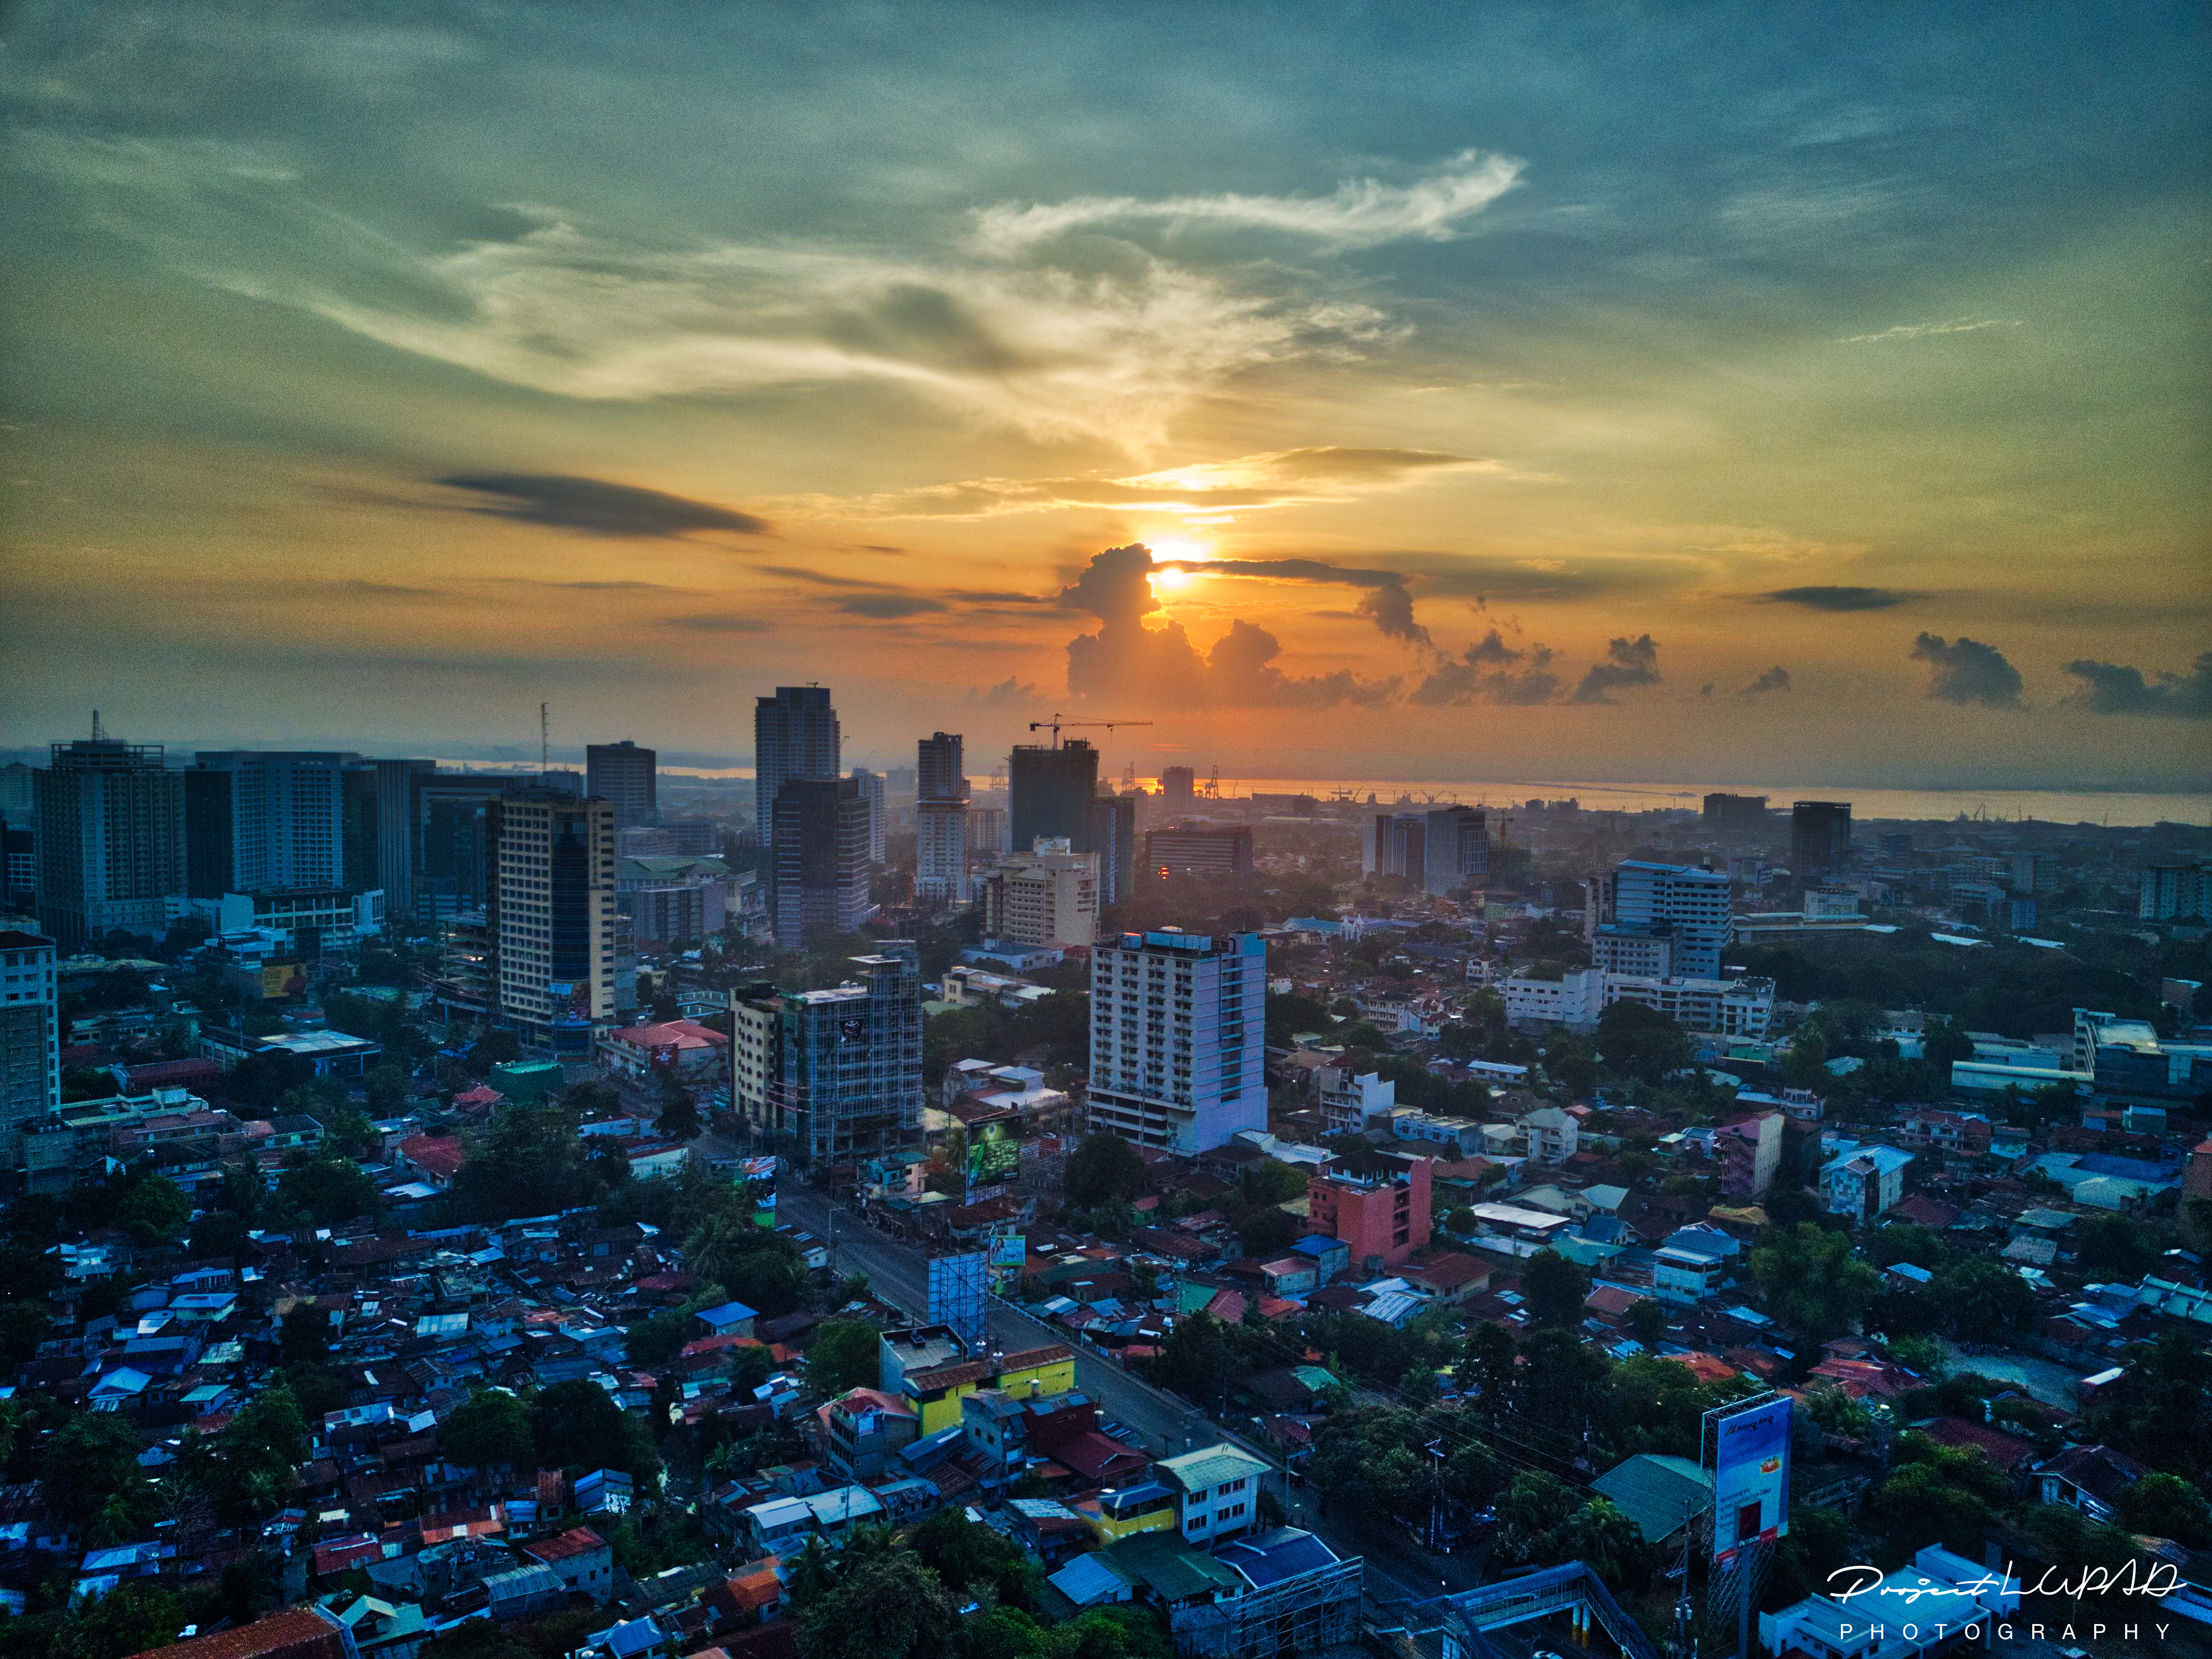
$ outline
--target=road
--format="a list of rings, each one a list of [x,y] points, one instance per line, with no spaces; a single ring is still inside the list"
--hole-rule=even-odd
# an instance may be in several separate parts
[[[1163,1457],[1226,1439],[1280,1470],[1283,1465],[1264,1445],[1218,1423],[1180,1397],[1154,1387],[1073,1339],[1071,1334],[1035,1319],[1017,1308],[994,1297],[989,1313],[991,1338],[1006,1351],[1062,1342],[1076,1350],[1078,1386],[1099,1404],[1103,1414],[1136,1431],[1147,1454]],[[1285,1498],[1293,1523],[1315,1532],[1340,1556],[1364,1556],[1367,1597],[1378,1603],[1425,1600],[1482,1582],[1474,1565],[1455,1557],[1432,1557],[1401,1535],[1388,1516],[1358,1526],[1339,1516],[1323,1516],[1311,1488],[1284,1486],[1279,1480],[1274,1490]],[[787,1178],[778,1184],[779,1217],[832,1243],[832,1266],[840,1272],[865,1273],[875,1295],[919,1320],[927,1310],[925,1255],[920,1249],[874,1231],[848,1210]]]

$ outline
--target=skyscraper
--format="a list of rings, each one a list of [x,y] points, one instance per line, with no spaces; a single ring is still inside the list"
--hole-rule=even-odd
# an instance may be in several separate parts
[[[202,751],[185,778],[188,890],[194,896],[313,890],[373,890],[380,865],[379,820],[382,781],[377,769],[350,751]]]
[[[851,779],[860,786],[860,792],[867,813],[867,858],[872,864],[879,866],[885,861],[887,823],[885,804],[885,781],[882,775],[866,769],[855,767],[850,773]]]
[[[1656,942],[1665,941],[1665,965],[1657,971],[1683,978],[1721,978],[1724,952],[1733,938],[1730,880],[1727,872],[1630,860],[1593,883],[1595,901],[1587,911],[1586,927],[1598,965],[1613,972],[1650,972],[1657,960]]]
[[[765,839],[770,832],[777,795],[783,783],[791,779],[836,779],[841,773],[841,730],[828,689],[817,686],[778,687],[774,696],[757,698],[755,725],[756,824]]]
[[[103,735],[50,746],[50,764],[34,778],[38,904],[42,929],[64,951],[72,951],[116,929],[156,939],[167,930],[168,899],[184,895],[185,839],[182,775],[166,769],[161,744],[130,744]]]
[[[484,810],[490,862],[485,909],[492,958],[489,973],[500,1020],[536,1042],[562,1048],[588,1048],[593,1024],[611,1023],[614,1013],[614,928],[617,881],[613,806],[604,800],[574,800],[562,792],[527,787],[487,803]]]
[[[1851,837],[1851,805],[1848,803],[1796,801],[1792,807],[1790,874],[1801,890],[1828,878],[1848,867]]]
[[[410,791],[411,886],[416,918],[425,922],[445,921],[484,906],[489,858],[487,823],[489,805],[507,792],[510,780],[488,774],[437,773],[416,775]]]
[[[586,745],[585,794],[607,800],[614,806],[617,830],[652,823],[657,809],[657,752],[626,739],[612,744]]]
[[[964,775],[962,736],[939,732],[919,742],[916,775],[917,860],[915,890],[919,897],[964,903],[969,896],[966,869],[966,804],[969,787]]]
[[[1765,830],[1767,823],[1767,797],[1714,793],[1703,797],[1703,818],[1706,828],[1720,833],[1755,834]]]
[[[1189,808],[1194,800],[1194,773],[1192,768],[1185,766],[1173,766],[1164,769],[1159,776],[1160,794],[1163,804],[1169,808]]]
[[[889,941],[880,953],[851,958],[857,976],[831,989],[787,993],[763,985],[732,992],[732,1107],[739,1117],[804,1165],[850,1164],[906,1145],[918,1129],[923,1097],[920,970],[913,945]]]
[[[0,1134],[6,1134],[24,1121],[54,1112],[60,1103],[56,951],[53,940],[19,931],[0,931]]]
[[[800,949],[810,929],[850,933],[874,913],[868,896],[867,811],[858,781],[836,778],[791,778],[781,785],[771,811],[774,884],[770,894],[771,919],[777,945]]]
[[[396,919],[413,913],[418,822],[416,797],[418,780],[435,775],[435,761],[426,759],[378,759],[368,763],[375,776],[375,885],[385,892],[387,915]]]
[[[1098,859],[1098,896],[1101,908],[1127,900],[1134,887],[1139,846],[1136,823],[1137,798],[1133,795],[1100,794],[1093,797],[1085,808],[1086,837],[1079,845]]]
[[[1420,880],[1426,893],[1442,897],[1468,886],[1471,878],[1488,874],[1490,847],[1485,811],[1455,805],[1431,810],[1425,814]]]
[[[1165,929],[1102,939],[1092,952],[1090,1125],[1133,1141],[1188,1155],[1218,1147],[1245,1128],[1266,1128],[1267,1103],[1262,1043],[1266,963],[1264,943],[1256,933],[1216,938]]]
[[[1011,751],[1009,778],[1012,846],[1017,851],[1028,851],[1040,837],[1066,839],[1078,850],[1088,850],[1088,805],[1097,793],[1098,752],[1087,742],[1073,738],[1057,747],[1016,745]]]

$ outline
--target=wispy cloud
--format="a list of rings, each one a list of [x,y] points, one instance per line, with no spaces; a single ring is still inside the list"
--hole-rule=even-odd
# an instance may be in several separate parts
[[[1463,223],[1516,185],[1525,165],[1517,160],[1468,149],[1450,158],[1427,177],[1407,185],[1391,185],[1370,178],[1347,180],[1327,196],[1266,196],[1229,192],[1148,199],[1131,196],[1079,198],[1058,204],[998,204],[976,212],[975,241],[986,252],[1005,256],[1080,228],[1146,222],[1272,231],[1308,238],[1335,249],[1363,248],[1403,239],[1447,240],[1462,234]]]
[[[1971,332],[1996,328],[2014,328],[2024,325],[2016,319],[1960,318],[1945,321],[1899,325],[1872,332],[1841,337],[1831,343],[1862,344],[1902,341],[1939,336]]]
[[[604,537],[645,538],[679,538],[696,532],[717,530],[751,535],[769,533],[769,522],[750,514],[659,491],[573,475],[456,474],[437,479],[437,483],[490,499],[469,504],[464,511]]]

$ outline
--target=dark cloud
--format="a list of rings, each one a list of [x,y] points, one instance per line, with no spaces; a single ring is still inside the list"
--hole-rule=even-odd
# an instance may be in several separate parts
[[[1460,659],[1443,661],[1412,693],[1409,700],[1421,706],[1439,707],[1484,702],[1511,706],[1533,706],[1551,702],[1558,696],[1565,682],[1550,670],[1556,653],[1540,643],[1521,650],[1506,645],[1494,627],[1482,639],[1467,648]]]
[[[1963,636],[1948,644],[1939,635],[1923,632],[1917,635],[1910,656],[1931,664],[1926,696],[1960,706],[1977,702],[1990,708],[2017,708],[2020,704],[2023,682],[2021,674],[1996,647]]]
[[[752,535],[766,534],[771,527],[766,520],[749,514],[659,491],[575,476],[499,473],[447,476],[436,481],[447,486],[500,498],[496,503],[471,506],[465,511],[607,538],[678,538],[699,531],[725,531]]]
[[[661,625],[687,630],[712,633],[766,633],[774,631],[772,624],[765,619],[750,616],[709,615],[665,617],[659,619]]]
[[[903,555],[907,550],[898,546],[875,544],[861,544],[860,550],[885,555]]]
[[[1164,564],[1198,573],[1276,580],[1347,585],[1358,587],[1376,588],[1401,586],[1405,579],[1400,574],[1385,570],[1341,567],[1318,561],[1295,558],[1267,560],[1162,561]]]
[[[1039,688],[1035,684],[1020,681],[1018,677],[1010,675],[1006,679],[988,688],[970,687],[966,695],[966,701],[970,706],[985,710],[1020,710],[1034,706],[1040,698]]]
[[[890,592],[900,591],[892,585],[876,580],[839,575],[804,567],[762,566],[757,568],[761,574],[826,587]]]
[[[1054,605],[1057,601],[1036,595],[1016,592],[953,590],[945,596],[950,599],[970,603],[1040,605]]]
[[[2192,672],[2184,675],[2157,670],[2154,682],[2136,668],[2090,659],[2077,659],[2065,664],[2065,672],[2083,682],[2083,689],[2065,701],[2099,714],[2138,715],[2178,719],[2212,719],[2212,651],[2197,657]]]
[[[1790,604],[1826,612],[1847,612],[1885,610],[1906,604],[1919,596],[1902,591],[1869,586],[1805,586],[1771,591],[1761,596],[1765,602]]]
[[[1747,702],[1755,701],[1771,693],[1788,691],[1792,689],[1792,678],[1786,668],[1778,665],[1763,672],[1735,694],[1738,698]]]
[[[444,591],[441,589],[383,583],[358,579],[311,584],[317,587],[337,590],[364,597],[414,597],[437,596]]]
[[[1099,552],[1058,598],[1062,605],[1093,614],[1102,623],[1097,633],[1081,635],[1067,644],[1069,690],[1076,695],[1127,702],[1139,696],[1155,705],[1237,707],[1319,707],[1387,701],[1398,682],[1364,682],[1346,672],[1305,679],[1285,675],[1273,664],[1281,647],[1274,635],[1239,618],[1209,652],[1199,652],[1179,622],[1156,629],[1144,626],[1144,617],[1159,607],[1147,579],[1154,563],[1147,547],[1134,544]]]
[[[1393,584],[1370,588],[1363,596],[1357,609],[1371,620],[1384,635],[1425,648],[1434,648],[1429,630],[1415,620],[1412,597],[1402,586]]]
[[[922,614],[945,611],[949,608],[941,601],[920,595],[889,593],[866,593],[848,595],[834,602],[833,609],[847,614],[885,620],[903,618]]]
[[[1648,632],[1635,640],[1617,636],[1607,644],[1607,661],[1591,665],[1576,688],[1571,700],[1583,703],[1610,703],[1612,691],[1660,683],[1656,645]]]

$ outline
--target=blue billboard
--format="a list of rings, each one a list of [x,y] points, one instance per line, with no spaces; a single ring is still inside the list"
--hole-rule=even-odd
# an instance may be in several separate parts
[[[1720,1558],[1748,1543],[1778,1539],[1788,1531],[1788,1489],[1792,1402],[1786,1397],[1717,1419],[1713,1554]]]

